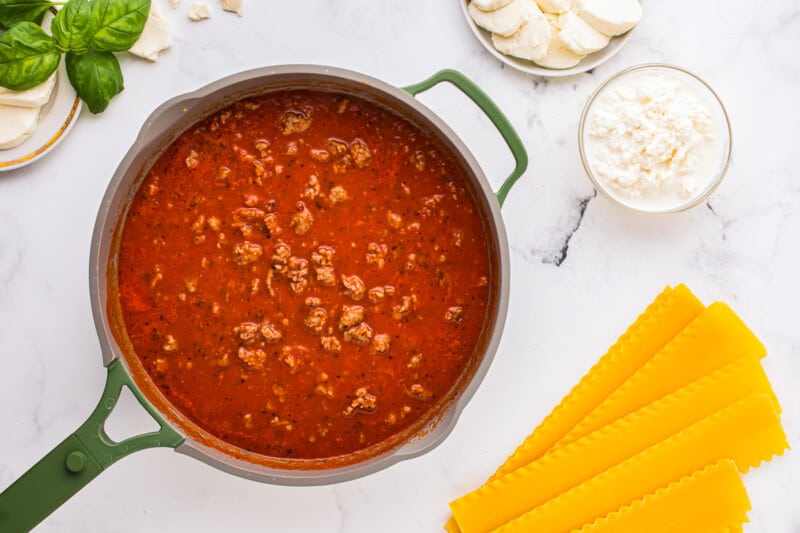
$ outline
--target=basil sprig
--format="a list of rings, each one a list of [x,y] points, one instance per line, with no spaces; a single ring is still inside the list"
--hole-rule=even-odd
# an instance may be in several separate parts
[[[40,0],[0,0],[0,25],[9,29],[0,35],[0,86],[15,90],[25,90],[44,82],[57,68],[62,54],[66,54],[65,61],[70,82],[93,113],[100,113],[106,109],[111,99],[125,88],[119,63],[113,53],[128,50],[139,38],[146,22],[150,7],[150,0],[70,0],[66,2],[47,2]],[[63,5],[51,23],[51,36],[46,34],[39,25],[46,10],[55,5]]]
[[[44,0],[0,0],[0,27],[7,29],[19,22],[33,22],[40,25],[44,16],[49,7],[60,4]]]

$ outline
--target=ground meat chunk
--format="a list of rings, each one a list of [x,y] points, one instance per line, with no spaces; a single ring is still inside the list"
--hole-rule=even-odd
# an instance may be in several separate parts
[[[278,224],[277,216],[273,213],[269,213],[265,215],[263,220],[266,233],[269,237],[273,237],[281,232],[281,229]]]
[[[365,168],[371,156],[370,150],[366,142],[360,139],[355,139],[350,145],[350,152],[355,163],[358,168]]]
[[[463,319],[463,308],[460,306],[453,306],[448,308],[444,316],[445,321],[449,322],[453,322],[460,323]]]
[[[259,331],[259,325],[255,323],[249,322],[244,322],[234,328],[234,334],[238,336],[241,341],[247,344],[254,342]]]
[[[164,351],[169,353],[174,352],[178,350],[178,342],[172,335],[168,335],[165,337],[165,341],[162,347]]]
[[[393,318],[399,320],[410,313],[413,307],[413,301],[411,297],[407,296],[403,296],[400,304],[394,306],[392,310],[392,314]]]
[[[368,291],[368,299],[371,303],[375,304],[379,303],[384,300],[386,295],[384,287],[379,286],[373,288]]]
[[[345,330],[357,325],[363,321],[365,317],[365,311],[363,307],[358,305],[352,306],[343,306],[341,315],[339,321],[339,330]]]
[[[329,266],[323,267],[316,267],[316,278],[320,285],[327,287],[332,287],[336,286],[337,281],[334,268]]]
[[[333,257],[335,253],[335,249],[331,247],[327,246],[319,246],[317,251],[311,253],[311,258],[312,262],[319,266],[332,266]]]
[[[343,334],[344,340],[358,344],[365,345],[369,343],[373,336],[373,329],[365,322],[358,323],[358,325],[345,330]]]
[[[265,321],[260,324],[260,332],[265,341],[269,343],[275,343],[279,341],[282,337],[282,332],[274,325],[270,321]]]
[[[389,351],[390,347],[390,336],[386,334],[376,334],[372,339],[371,346],[371,350],[375,353],[385,353]]]
[[[302,133],[309,129],[312,121],[306,114],[296,111],[286,111],[281,118],[281,130],[284,135],[290,135],[294,133]]]
[[[305,185],[305,188],[303,192],[303,197],[311,199],[315,199],[319,195],[320,191],[320,186],[318,177],[312,173],[309,177]]]
[[[296,294],[302,293],[308,286],[308,276],[309,272],[308,261],[305,259],[292,256],[288,260],[286,275],[290,281],[290,289]]]
[[[234,246],[234,258],[237,264],[242,265],[246,265],[254,262],[259,259],[263,253],[263,249],[260,245],[247,241],[245,241]]]
[[[368,244],[366,255],[366,262],[374,266],[379,269],[383,269],[386,262],[385,258],[388,252],[388,246],[385,244],[380,244],[372,242]]]
[[[329,198],[330,202],[334,205],[349,200],[349,196],[345,188],[341,186],[334,186],[329,193]]]
[[[348,147],[346,143],[342,141],[332,138],[328,138],[328,151],[333,154],[338,155],[344,154],[348,151]]]
[[[420,151],[416,151],[415,153],[410,156],[409,160],[414,166],[417,170],[421,172],[425,170],[426,166],[426,158],[424,153]]]
[[[242,361],[251,369],[258,370],[262,368],[267,358],[267,353],[261,349],[251,349],[244,347],[240,347],[238,353],[238,358]]]
[[[291,226],[297,235],[302,235],[306,233],[311,229],[314,219],[311,213],[307,208],[304,202],[297,202],[296,207],[297,212],[293,216],[291,220]]]
[[[391,228],[395,229],[399,229],[402,227],[403,221],[402,217],[398,214],[391,211],[387,211],[387,222]]]
[[[315,334],[321,334],[326,323],[328,314],[324,308],[320,307],[313,307],[311,310],[305,320],[306,327]]]
[[[194,150],[190,150],[185,160],[185,165],[186,163],[187,168],[192,169],[196,168],[199,164],[199,153]]]
[[[341,343],[336,337],[332,336],[322,336],[321,339],[321,345],[324,351],[333,353],[337,353],[341,351]]]
[[[352,298],[353,300],[358,301],[364,298],[366,291],[366,287],[361,278],[356,275],[348,276],[342,275],[341,277],[345,290],[345,294]]]
[[[326,162],[330,160],[330,152],[324,149],[310,149],[310,155],[311,159],[320,162]]]
[[[417,383],[411,385],[407,390],[407,394],[413,398],[422,401],[427,401],[431,399],[433,395],[433,393],[425,388],[423,385]]]
[[[418,353],[413,355],[412,355],[407,365],[406,364],[407,368],[415,368],[419,367],[422,362],[423,358],[422,354]]]
[[[286,264],[290,258],[292,251],[290,246],[284,243],[279,243],[275,248],[272,258],[272,262],[276,264]]]
[[[361,387],[354,392],[356,396],[346,408],[344,409],[343,414],[349,416],[357,410],[365,412],[374,412],[377,408],[377,397],[373,394],[370,393],[366,387]]]

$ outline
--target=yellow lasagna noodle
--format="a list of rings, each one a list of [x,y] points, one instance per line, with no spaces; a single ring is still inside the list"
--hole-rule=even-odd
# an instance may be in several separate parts
[[[715,302],[705,310],[685,329],[581,421],[558,442],[559,446],[575,440],[669,393],[742,357],[763,358],[766,354],[765,347],[733,311],[725,303]]]
[[[763,392],[777,407],[777,401],[758,359],[743,358],[577,441],[551,451],[541,458],[454,501],[450,505],[459,526],[465,531],[488,531],[551,499],[747,396]]]
[[[667,287],[647,308],[617,341],[506,461],[490,479],[496,478],[514,470],[540,457],[646,362],[660,350],[701,313],[705,306],[682,284],[674,288]]]
[[[491,481],[539,458],[648,360],[660,350],[703,311],[704,306],[684,284],[665,288],[607,352],[513,453],[489,480]],[[444,527],[448,533],[457,533],[461,530],[452,516]]]
[[[495,529],[496,533],[542,533],[571,531],[595,520],[676,480],[723,458],[729,458],[735,462],[739,471],[744,472],[777,454],[782,454],[788,445],[770,394],[761,393],[748,396],[602,473]],[[467,533],[486,530],[472,529],[458,518],[461,530]]]
[[[747,513],[751,507],[743,482],[734,462],[729,459],[723,459],[645,497],[621,508],[590,524],[585,525],[572,533],[702,533],[726,531],[738,527],[747,519]]]

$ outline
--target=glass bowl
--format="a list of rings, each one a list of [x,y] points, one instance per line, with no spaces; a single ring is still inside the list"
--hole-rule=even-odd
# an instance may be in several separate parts
[[[729,118],[722,102],[714,90],[698,76],[682,68],[668,64],[650,63],[630,67],[616,74],[601,84],[589,97],[580,118],[578,134],[579,151],[583,166],[594,187],[615,204],[637,213],[652,214],[669,214],[687,210],[705,201],[723,180],[730,163],[732,143],[732,136]],[[655,206],[637,205],[637,199],[627,197],[614,190],[598,178],[592,166],[591,155],[587,153],[587,123],[595,103],[609,88],[616,86],[618,82],[647,72],[657,72],[687,84],[708,107],[711,114],[714,135],[722,142],[719,148],[719,160],[713,176],[702,176],[702,186],[698,191],[680,202],[675,202],[674,205]]]

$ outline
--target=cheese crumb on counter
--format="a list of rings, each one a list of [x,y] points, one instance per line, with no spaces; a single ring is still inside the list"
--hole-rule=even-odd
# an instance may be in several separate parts
[[[168,0],[169,3],[172,8],[175,9],[177,8],[180,2],[180,0]]]
[[[173,44],[168,25],[163,13],[161,6],[154,2],[151,5],[147,21],[139,38],[129,50],[129,52],[139,57],[152,61],[156,61],[160,53],[169,48]]]
[[[225,11],[236,13],[239,17],[243,16],[243,0],[222,0],[222,6]]]
[[[188,15],[189,19],[195,22],[205,20],[211,18],[211,12],[209,7],[207,3],[201,2],[197,2],[191,5]]]

